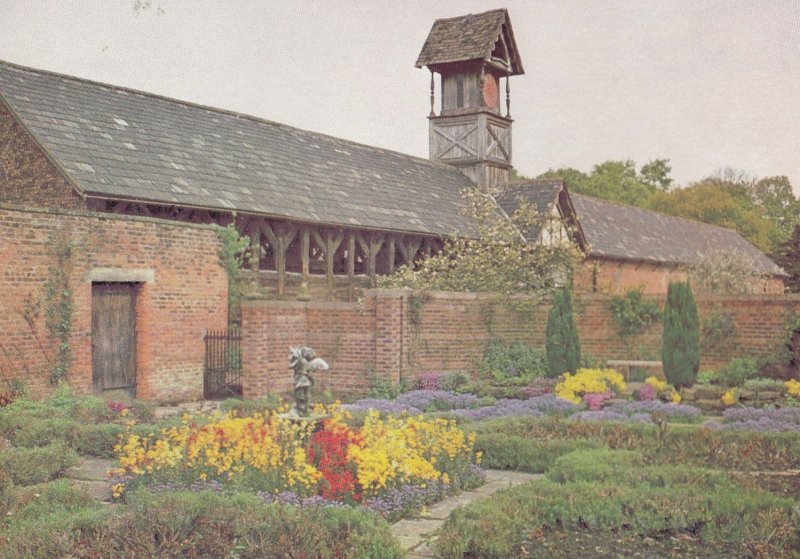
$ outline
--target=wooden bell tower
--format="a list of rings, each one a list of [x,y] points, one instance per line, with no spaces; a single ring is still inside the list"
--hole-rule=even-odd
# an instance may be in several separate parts
[[[427,66],[431,72],[431,111],[429,117],[430,159],[455,166],[480,187],[488,189],[508,181],[512,164],[510,97],[509,76],[524,74],[507,11],[502,9],[477,14],[435,21],[416,63],[416,68]],[[440,75],[441,106],[439,116],[435,112],[435,73]],[[501,85],[505,78],[505,104],[501,100]]]

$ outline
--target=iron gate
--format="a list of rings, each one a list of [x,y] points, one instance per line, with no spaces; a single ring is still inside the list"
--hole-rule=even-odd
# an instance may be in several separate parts
[[[219,399],[242,396],[241,345],[241,331],[235,327],[228,330],[208,330],[204,336],[205,346],[204,391],[204,399]]]

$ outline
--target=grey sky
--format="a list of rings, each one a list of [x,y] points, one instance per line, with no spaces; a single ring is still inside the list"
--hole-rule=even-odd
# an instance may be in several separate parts
[[[758,176],[787,175],[800,195],[800,0],[747,1],[504,1],[492,2],[457,0],[442,2],[383,0],[364,2],[324,1],[152,0],[150,9],[134,10],[135,0],[29,1],[0,0],[0,59],[241,112],[369,144],[426,157],[429,72],[412,67],[434,19],[507,6],[527,74],[511,79],[515,166],[522,174],[535,175],[553,167],[572,166],[588,172],[592,164],[611,159],[633,159],[640,165],[653,158],[670,158],[675,179],[683,185],[729,165]]]

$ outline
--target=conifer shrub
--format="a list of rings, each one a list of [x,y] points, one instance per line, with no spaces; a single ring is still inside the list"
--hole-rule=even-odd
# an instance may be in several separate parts
[[[696,305],[689,282],[670,282],[668,289],[668,293],[664,311],[662,347],[662,356],[663,368],[667,381],[677,388],[691,386],[696,382],[700,361],[700,349],[699,322]]]
[[[548,315],[546,334],[546,354],[550,378],[554,378],[566,372],[574,373],[580,365],[580,343],[577,328],[574,320],[570,290],[565,288],[557,291],[554,296],[553,305]]]

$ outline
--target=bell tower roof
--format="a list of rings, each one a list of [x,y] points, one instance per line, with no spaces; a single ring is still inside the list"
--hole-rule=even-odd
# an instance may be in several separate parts
[[[432,70],[447,64],[471,61],[482,61],[490,66],[494,66],[510,75],[519,75],[524,73],[507,10],[502,8],[481,13],[436,20],[433,25],[416,62],[415,66],[419,68],[427,66]]]

